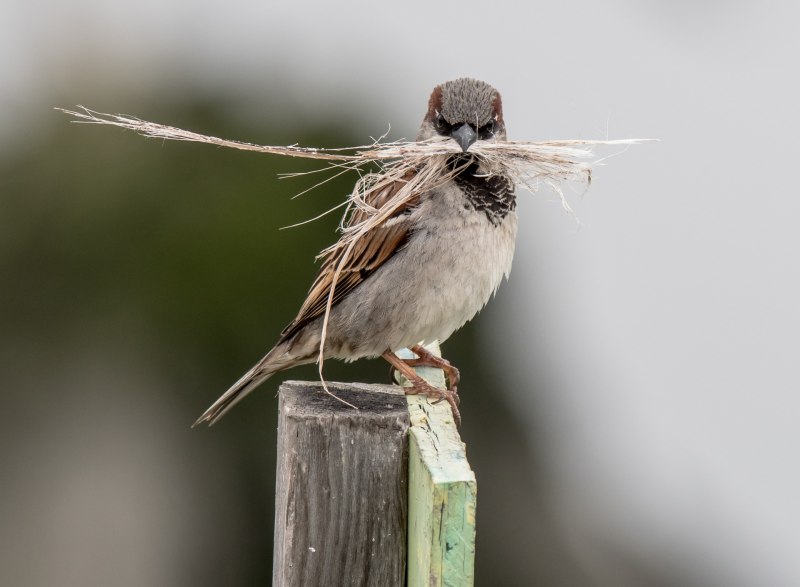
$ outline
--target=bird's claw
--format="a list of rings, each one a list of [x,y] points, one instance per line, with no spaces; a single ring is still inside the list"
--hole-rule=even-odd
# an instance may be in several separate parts
[[[421,379],[412,381],[412,386],[404,388],[406,395],[424,395],[429,398],[435,398],[434,405],[437,404],[443,400],[447,401],[451,408],[454,420],[459,428],[461,424],[461,417],[458,407],[460,399],[455,389],[442,389],[434,386]]]

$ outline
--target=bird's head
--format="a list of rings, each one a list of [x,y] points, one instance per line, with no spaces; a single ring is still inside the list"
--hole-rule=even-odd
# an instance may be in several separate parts
[[[456,141],[465,153],[476,140],[494,141],[506,139],[506,132],[502,112],[502,101],[498,91],[485,82],[469,78],[460,78],[435,86],[430,98],[427,112],[416,140],[424,140],[437,136],[449,137]]]

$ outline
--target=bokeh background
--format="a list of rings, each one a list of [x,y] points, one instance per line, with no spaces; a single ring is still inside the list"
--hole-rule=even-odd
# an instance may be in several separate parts
[[[794,2],[641,1],[549,3],[473,2],[191,2],[187,0],[6,2],[0,8],[0,438],[0,583],[7,585],[251,585],[270,582],[277,380],[272,380],[211,430],[188,428],[201,411],[267,350],[296,311],[315,273],[314,254],[334,238],[335,217],[283,232],[278,228],[311,217],[342,200],[355,178],[344,178],[293,201],[311,180],[278,180],[277,173],[314,169],[314,164],[199,145],[148,140],[115,129],[73,125],[52,107],[80,104],[217,135],[266,144],[353,145],[391,129],[390,138],[413,137],[434,84],[463,75],[485,79],[501,90],[512,139],[657,137],[662,142],[613,151],[589,188],[567,186],[582,227],[564,214],[553,192],[520,193],[520,234],[513,276],[482,315],[445,345],[446,355],[462,368],[462,431],[479,484],[477,585],[789,587],[800,584],[800,515],[798,337],[800,326],[800,200],[797,188],[799,6]],[[385,381],[386,365],[364,361],[353,365],[327,364],[330,380]],[[311,367],[286,374],[289,379],[314,379]]]

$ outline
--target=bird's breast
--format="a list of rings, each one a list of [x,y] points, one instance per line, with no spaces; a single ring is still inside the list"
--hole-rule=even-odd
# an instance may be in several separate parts
[[[437,190],[421,207],[419,224],[408,244],[408,260],[416,259],[416,285],[409,288],[415,291],[417,302],[411,311],[423,335],[419,340],[445,339],[477,314],[492,296],[511,269],[517,230],[517,219],[513,197],[513,186],[504,197],[483,193],[484,185],[470,192],[457,182],[453,182]]]
[[[404,246],[334,308],[328,332],[342,334],[329,336],[333,355],[348,359],[378,355],[388,348],[395,350],[423,341],[444,340],[478,313],[489,300],[511,268],[517,229],[517,216],[512,206],[501,214],[468,203],[466,192],[451,180],[426,194],[411,214],[414,227]]]

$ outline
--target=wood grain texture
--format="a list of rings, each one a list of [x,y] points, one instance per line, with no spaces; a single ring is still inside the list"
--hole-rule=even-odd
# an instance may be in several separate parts
[[[412,423],[409,442],[409,518],[408,587],[470,587],[474,584],[475,524],[477,489],[475,476],[466,459],[465,447],[457,432],[449,405],[445,401],[433,405],[424,397],[408,396],[407,401]]]
[[[406,397],[411,423],[409,434],[409,474],[408,587],[471,587],[474,583],[474,561],[475,553],[477,486],[475,476],[466,458],[466,450],[454,422],[450,406],[444,401],[433,403],[426,397],[411,395]],[[414,369],[430,383],[439,387],[446,386],[443,370],[427,367]],[[441,356],[438,344],[434,343],[425,347],[437,356]],[[416,355],[405,349],[397,354],[403,358],[412,358]]]
[[[331,392],[360,408],[354,410],[326,394],[319,383],[291,382],[282,383],[279,393],[278,459],[273,584],[280,587],[325,585],[398,587],[404,585],[406,572],[408,472],[408,439],[409,416],[404,394],[396,385],[328,384]]]

